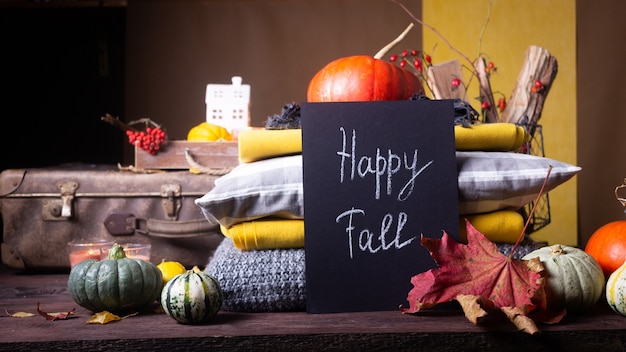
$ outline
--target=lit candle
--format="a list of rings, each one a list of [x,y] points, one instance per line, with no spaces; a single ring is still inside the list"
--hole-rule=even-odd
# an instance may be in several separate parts
[[[95,242],[82,243],[73,241],[68,243],[69,253],[70,267],[72,268],[80,262],[89,259],[101,260],[100,259],[101,248],[105,246],[111,246],[114,242],[106,241],[100,241],[96,240]]]
[[[100,260],[100,252],[99,248],[91,248],[91,249],[75,251],[70,252],[69,259],[70,257],[70,265],[72,269],[75,265],[84,260],[91,259]]]

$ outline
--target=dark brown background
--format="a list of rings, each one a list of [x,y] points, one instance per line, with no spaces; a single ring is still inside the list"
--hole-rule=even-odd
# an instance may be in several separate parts
[[[261,126],[267,116],[279,112],[284,103],[304,101],[308,80],[324,64],[338,57],[359,54],[371,55],[405,28],[410,20],[400,7],[387,0],[227,0],[150,1],[146,0],[104,1],[100,8],[97,1],[55,1],[48,2],[0,1],[0,69],[2,130],[0,169],[52,165],[63,162],[110,163],[131,162],[122,133],[98,120],[107,112],[127,120],[148,117],[164,125],[172,139],[184,139],[189,128],[205,118],[204,94],[207,83],[230,83],[230,76],[241,75],[252,90],[251,105],[252,125]],[[626,11],[626,3],[619,0],[591,1],[577,1],[577,96],[572,98],[572,104],[577,104],[578,163],[584,170],[578,175],[579,245],[583,246],[593,231],[606,222],[624,218],[623,209],[614,199],[613,190],[626,176],[625,149],[621,138],[626,122],[621,104],[626,96],[623,70],[626,54],[621,38],[626,31],[623,15]],[[406,42],[419,49],[421,42],[421,29],[415,28]],[[413,13],[420,18],[421,1],[406,1]]]

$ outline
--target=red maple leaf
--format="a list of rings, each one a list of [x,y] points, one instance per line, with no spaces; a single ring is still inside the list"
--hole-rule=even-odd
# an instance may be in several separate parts
[[[506,256],[499,252],[497,246],[472,226],[470,222],[466,221],[468,245],[458,243],[444,232],[442,239],[433,239],[422,236],[421,242],[428,250],[439,267],[414,276],[410,279],[413,286],[408,295],[409,309],[401,308],[402,313],[415,313],[425,308],[429,308],[438,304],[455,300],[459,301],[468,319],[476,324],[479,318],[487,314],[484,309],[499,309],[519,328],[532,334],[539,331],[527,314],[536,309],[543,311],[547,308],[542,273],[544,269],[538,258],[527,260],[514,259],[511,255]]]

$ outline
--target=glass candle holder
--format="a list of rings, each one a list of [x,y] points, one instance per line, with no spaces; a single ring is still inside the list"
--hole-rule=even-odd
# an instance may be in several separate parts
[[[141,259],[146,261],[150,261],[151,244],[143,244],[127,243],[122,244],[118,244],[122,247],[127,258],[136,259]],[[111,245],[100,247],[100,259],[103,260],[108,259],[108,253],[111,248],[114,244],[109,244]]]
[[[111,247],[114,243],[110,241],[100,240],[93,240],[89,241],[85,240],[79,240],[77,241],[72,241],[68,243],[69,253],[70,266],[72,269],[75,265],[84,260],[90,259],[101,260],[101,249],[105,247]]]

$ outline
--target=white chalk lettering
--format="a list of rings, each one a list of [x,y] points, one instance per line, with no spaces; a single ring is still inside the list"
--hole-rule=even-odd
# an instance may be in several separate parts
[[[407,214],[403,212],[399,212],[394,237],[389,241],[387,237],[394,222],[394,218],[392,214],[385,214],[381,222],[380,233],[378,237],[368,229],[364,229],[359,232],[358,239],[358,249],[362,252],[374,254],[380,251],[386,251],[392,249],[400,249],[409,244],[418,237],[414,236],[405,241],[401,241],[401,233],[408,218]],[[356,229],[354,225],[354,214],[366,216],[365,210],[352,208],[335,217],[338,224],[343,218],[347,218],[347,224],[345,231],[347,234],[349,254],[351,259],[354,259],[353,244],[355,238],[354,234]]]
[[[409,171],[411,175],[408,180],[400,189],[396,198],[399,201],[405,201],[412,193],[415,187],[416,180],[426,169],[432,165],[434,161],[430,160],[420,167],[418,165],[418,149],[415,149],[410,153],[405,152],[397,153],[390,149],[385,152],[381,151],[381,148],[375,148],[374,156],[365,154],[357,156],[357,134],[355,129],[351,130],[350,142],[348,142],[348,137],[344,127],[340,127],[342,142],[342,148],[335,153],[340,157],[340,183],[355,180],[356,177],[363,179],[370,175],[374,175],[374,199],[379,200],[384,195],[391,196],[393,192],[393,179],[394,175],[404,171]],[[350,172],[346,172],[348,167]]]
[[[342,134],[342,148],[343,152],[336,153],[341,156],[340,179],[340,183],[343,183],[344,179],[344,171],[345,167],[344,163],[346,158],[350,158],[351,154],[355,153],[356,143],[356,133],[353,129],[352,138],[352,149],[351,153],[346,153],[346,142],[347,144],[345,130],[343,127],[339,127]],[[351,172],[350,179],[354,178],[355,163],[355,159],[351,157]]]

